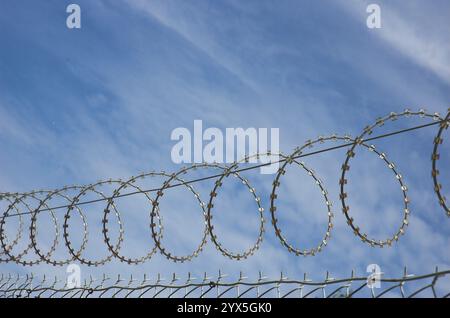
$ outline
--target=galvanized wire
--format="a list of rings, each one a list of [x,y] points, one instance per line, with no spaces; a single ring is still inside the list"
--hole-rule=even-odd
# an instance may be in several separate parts
[[[379,273],[378,285],[374,285],[372,276],[356,275],[353,270],[349,276],[342,278],[333,278],[331,274],[327,272],[323,278],[318,280],[311,280],[306,273],[302,279],[290,279],[281,272],[278,278],[272,279],[267,278],[260,271],[257,278],[251,280],[241,272],[238,278],[231,279],[220,271],[214,278],[205,273],[202,278],[196,278],[190,273],[183,278],[174,273],[166,279],[159,274],[151,280],[146,274],[142,277],[124,277],[120,275],[112,278],[105,274],[100,278],[96,279],[90,277],[81,282],[76,286],[71,286],[65,277],[36,276],[32,274],[23,275],[5,274],[0,275],[0,298],[238,298],[357,298],[362,297],[381,298],[388,297],[411,298],[425,297],[430,298],[450,298],[450,270],[440,271],[436,268],[434,272],[423,275],[410,275],[405,268],[402,274],[396,277],[388,278]]]

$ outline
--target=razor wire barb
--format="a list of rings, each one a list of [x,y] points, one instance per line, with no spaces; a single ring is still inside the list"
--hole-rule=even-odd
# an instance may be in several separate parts
[[[254,254],[261,246],[266,228],[265,210],[255,188],[240,173],[275,163],[282,163],[273,180],[270,198],[270,219],[277,238],[286,249],[297,256],[313,256],[322,251],[328,243],[333,227],[334,212],[324,183],[311,168],[298,159],[337,149],[347,148],[345,160],[341,167],[342,172],[339,182],[340,190],[339,197],[347,223],[355,235],[363,242],[373,247],[391,246],[404,234],[409,224],[410,209],[409,204],[408,188],[396,166],[385,153],[368,142],[419,129],[439,125],[437,134],[433,141],[432,166],[431,170],[436,196],[448,217],[450,213],[439,177],[440,173],[437,164],[440,157],[439,148],[443,143],[443,132],[448,129],[450,120],[450,110],[444,119],[437,113],[430,113],[422,109],[416,111],[406,110],[399,113],[392,112],[364,128],[362,133],[356,138],[346,135],[321,136],[308,141],[288,155],[270,152],[254,154],[227,166],[211,163],[194,164],[175,173],[157,172],[142,173],[127,180],[107,180],[84,186],[69,186],[54,190],[36,191],[25,193],[0,193],[0,202],[6,202],[6,208],[0,219],[0,263],[14,262],[24,266],[30,266],[40,263],[45,263],[55,266],[61,266],[75,260],[89,266],[100,266],[114,259],[130,264],[138,264],[146,262],[157,252],[175,262],[190,261],[201,253],[207,242],[208,237],[222,255],[234,260],[242,260]],[[396,231],[386,239],[372,238],[362,231],[350,213],[346,188],[349,181],[346,176],[359,148],[364,148],[379,158],[393,174],[402,192],[403,218]],[[278,193],[283,177],[291,166],[300,168],[310,176],[322,194],[325,203],[328,220],[325,234],[315,247],[293,246],[283,234],[278,219],[280,214]],[[257,214],[260,221],[258,236],[253,246],[244,251],[231,251],[218,237],[213,224],[213,214],[217,213],[215,203],[219,196],[224,183],[230,176],[238,179],[254,201]],[[194,197],[201,209],[205,226],[202,240],[194,251],[187,255],[175,255],[163,245],[164,227],[160,203],[166,190],[180,186],[185,187]],[[134,258],[124,255],[121,249],[125,236],[122,217],[114,201],[134,194],[144,194],[152,209],[149,215],[149,227],[154,246],[146,255]],[[89,259],[82,255],[86,248],[89,234],[87,221],[84,213],[80,206],[98,202],[107,202],[103,215],[101,230],[104,242],[109,252],[108,256],[99,260]],[[38,242],[38,220],[44,211],[48,211],[52,221],[52,228],[55,234],[49,250],[44,252]],[[429,123],[376,136],[372,135],[374,131],[381,128],[387,122],[410,118],[411,117],[433,120]],[[193,188],[192,183],[214,179],[214,186],[210,193],[207,203],[200,198],[200,194]],[[202,178],[185,181],[185,174],[200,169],[217,169],[219,173]],[[156,177],[166,178],[161,187],[145,190],[138,186],[138,181]],[[69,255],[64,260],[56,260],[52,256],[60,242],[60,232]],[[7,236],[8,221],[14,217],[18,217],[19,227],[13,237]],[[243,168],[239,166],[262,156],[271,158],[270,162]],[[111,216],[114,216],[119,227],[119,237],[114,241],[110,233]],[[75,249],[71,233],[83,233],[82,243],[79,249]],[[69,220],[79,216],[83,228],[74,230]],[[61,229],[55,210],[65,208],[64,221]],[[311,152],[312,147],[331,142],[341,144]],[[30,239],[25,249],[18,251],[18,243],[24,235]],[[65,200],[68,204],[52,207],[51,201],[56,197]],[[102,187],[116,185],[111,194],[106,195],[101,191]],[[98,199],[84,201],[80,199],[88,193],[96,195]],[[25,259],[26,255],[36,256],[33,260]],[[30,216],[29,224],[24,221],[25,216]],[[76,191],[76,196],[69,195],[69,191]],[[156,197],[150,197],[149,193],[156,193]],[[131,192],[124,190],[132,188]]]
[[[277,279],[269,279],[259,272],[257,279],[250,279],[242,273],[235,279],[225,279],[226,275],[220,271],[214,278],[205,273],[199,280],[190,273],[184,279],[174,274],[166,280],[159,274],[152,281],[146,274],[139,278],[131,276],[126,278],[119,275],[115,277],[109,277],[105,274],[99,279],[90,278],[86,279],[77,286],[70,286],[68,281],[63,278],[45,276],[40,277],[29,274],[22,276],[10,274],[1,274],[0,279],[0,298],[100,298],[104,297],[113,298],[343,298],[366,297],[378,298],[387,297],[399,297],[406,298],[423,297],[450,298],[449,284],[438,289],[438,283],[450,274],[450,270],[440,271],[436,268],[434,272],[423,275],[409,275],[405,267],[402,275],[394,278],[385,278],[381,272],[377,278],[379,285],[375,287],[373,283],[373,277],[356,276],[354,271],[347,277],[338,279],[332,277],[328,271],[323,279],[315,280],[309,279],[306,273],[302,279],[289,279],[283,272]]]

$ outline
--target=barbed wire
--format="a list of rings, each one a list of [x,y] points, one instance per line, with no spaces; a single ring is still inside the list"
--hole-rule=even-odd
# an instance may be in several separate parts
[[[308,168],[299,158],[327,151],[347,147],[346,159],[342,166],[342,173],[339,181],[342,210],[348,224],[356,236],[372,247],[390,246],[404,234],[409,222],[410,211],[409,206],[408,188],[393,162],[388,159],[386,154],[367,142],[374,140],[439,124],[439,130],[434,140],[432,159],[432,176],[438,200],[448,216],[450,215],[438,176],[437,161],[440,157],[438,151],[439,147],[443,142],[443,131],[449,128],[450,110],[444,120],[438,113],[430,113],[422,109],[414,112],[408,109],[400,113],[391,113],[383,117],[377,118],[373,124],[366,126],[361,134],[357,137],[333,135],[308,141],[289,155],[269,152],[247,156],[240,161],[227,166],[218,164],[201,163],[186,167],[175,173],[157,172],[142,173],[127,180],[107,180],[84,186],[68,186],[61,189],[34,191],[26,193],[1,193],[0,201],[6,201],[6,208],[0,219],[0,263],[14,262],[24,266],[31,266],[42,262],[55,266],[61,266],[76,260],[89,266],[100,266],[114,259],[130,264],[140,264],[146,262],[158,251],[167,258],[175,262],[189,261],[198,256],[206,245],[209,237],[219,252],[230,259],[241,260],[253,255],[261,246],[265,231],[265,210],[255,188],[240,173],[277,162],[282,163],[274,179],[270,200],[271,222],[277,238],[288,251],[298,256],[314,256],[327,245],[333,225],[334,212],[324,183],[312,169]],[[397,231],[387,239],[369,238],[367,234],[362,232],[349,213],[348,196],[345,189],[348,183],[346,175],[350,169],[350,161],[354,159],[360,147],[365,148],[380,158],[392,172],[402,191],[403,219]],[[293,163],[312,177],[324,199],[328,219],[326,232],[319,244],[312,248],[294,247],[283,235],[278,220],[277,199],[282,177]],[[213,212],[217,213],[214,203],[217,199],[224,182],[231,176],[237,178],[248,191],[255,203],[260,223],[258,235],[253,246],[242,252],[232,251],[219,240],[213,224]],[[164,230],[160,206],[160,202],[166,190],[182,185],[192,194],[200,206],[203,217],[204,229],[201,242],[193,252],[187,255],[175,255],[163,245],[163,234]],[[132,258],[124,255],[121,250],[125,235],[125,230],[119,209],[116,207],[115,200],[137,194],[144,194],[152,207],[149,217],[149,227],[154,246],[146,255]],[[101,260],[89,259],[83,255],[88,243],[88,222],[80,206],[100,202],[106,202],[103,215],[101,229],[104,242],[110,254]],[[383,126],[387,122],[411,117],[432,119],[431,123],[381,135],[371,137],[374,130]],[[54,238],[49,250],[44,252],[38,243],[38,219],[44,211],[48,211],[53,224]],[[208,203],[204,202],[191,184],[210,179],[214,179],[214,186],[210,193]],[[140,181],[155,177],[166,178],[161,188],[144,190],[136,184]],[[185,181],[184,176],[189,173],[201,169],[219,169],[220,173],[202,178]],[[60,242],[60,232],[69,255],[66,259],[56,260],[52,256]],[[119,234],[115,243],[110,233],[110,213],[115,215],[119,230]],[[19,225],[12,240],[7,236],[8,220],[17,217]],[[270,162],[250,167],[243,168],[239,166],[264,156],[270,158]],[[339,142],[343,144],[312,152],[305,151],[326,142]],[[83,233],[83,238],[79,249],[75,249],[71,233]],[[74,228],[69,222],[75,211],[81,219],[82,228]],[[19,242],[24,236],[26,229],[30,229],[27,236],[30,240],[25,249],[18,251]],[[61,229],[55,212],[65,208],[64,221]],[[68,202],[64,205],[52,207],[51,200],[55,198],[60,198]],[[117,185],[111,194],[104,194],[101,187]],[[96,195],[98,199],[87,201],[82,200],[88,193]],[[25,223],[24,216],[30,216],[29,224]],[[36,257],[31,260],[25,260],[26,255]],[[157,194],[155,198],[150,196],[151,191]],[[122,192],[131,188],[133,192]],[[68,195],[74,191],[76,195]]]
[[[128,279],[122,276],[110,277],[105,274],[100,278],[95,279],[91,276],[80,283],[64,277],[37,276],[30,274],[21,276],[16,274],[1,274],[0,279],[0,298],[153,298],[337,298],[370,297],[374,298],[391,297],[413,298],[417,297],[450,298],[450,282],[444,282],[444,278],[450,274],[450,270],[440,271],[436,268],[434,272],[423,275],[413,275],[408,273],[406,267],[400,277],[386,278],[383,273],[373,273],[367,276],[357,276],[353,270],[347,278],[334,278],[328,271],[323,279],[312,281],[305,272],[302,279],[290,279],[282,272],[277,279],[270,279],[259,272],[257,279],[250,279],[241,272],[238,278],[230,279],[221,270],[216,276],[210,276],[205,272],[201,278],[194,277],[190,272],[183,278],[174,273],[166,280],[159,273],[153,281],[146,275],[140,278],[131,275]],[[442,280],[443,284],[438,285]]]

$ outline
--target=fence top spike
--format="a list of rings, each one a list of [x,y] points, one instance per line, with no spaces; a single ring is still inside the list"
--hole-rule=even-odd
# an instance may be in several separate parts
[[[266,276],[265,277],[262,271],[259,271],[259,279],[257,280],[262,281],[268,278]]]
[[[188,272],[188,277],[187,282],[190,282],[197,279],[197,278],[193,276],[191,272]]]
[[[221,273],[223,272],[219,269],[218,281],[219,281],[223,278],[227,277],[229,275],[227,274]]]
[[[239,281],[241,281],[247,278],[244,274],[243,271],[240,271],[239,277]]]
[[[284,274],[281,270],[280,275],[280,281],[284,281],[285,280],[289,278],[285,276],[284,275]]]
[[[204,271],[203,280],[204,281],[211,279],[210,275],[209,277],[206,271],[205,273]]]
[[[162,274],[158,273],[157,278],[157,283],[159,283],[165,280],[161,275]]]

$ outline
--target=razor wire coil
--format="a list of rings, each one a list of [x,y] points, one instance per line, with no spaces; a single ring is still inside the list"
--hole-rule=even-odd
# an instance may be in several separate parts
[[[271,222],[278,240],[288,251],[298,256],[314,256],[326,246],[331,236],[334,215],[331,202],[324,184],[315,172],[298,159],[305,155],[305,150],[327,142],[343,142],[343,146],[348,147],[339,182],[342,211],[353,233],[363,241],[373,247],[390,246],[404,234],[409,222],[409,198],[407,194],[408,189],[395,164],[388,159],[386,154],[366,141],[380,137],[370,138],[374,130],[383,126],[386,122],[413,117],[432,119],[433,124],[439,124],[439,130],[434,140],[432,159],[432,176],[436,193],[440,204],[449,217],[450,213],[438,177],[437,162],[440,158],[439,147],[443,142],[443,133],[449,127],[450,111],[444,119],[437,113],[429,113],[424,110],[414,112],[407,109],[399,114],[393,112],[386,116],[379,118],[372,124],[365,127],[363,131],[357,138],[335,135],[309,140],[290,155],[268,153],[249,156],[228,166],[212,163],[194,164],[175,173],[157,172],[144,173],[126,180],[108,180],[85,186],[75,186],[49,191],[34,191],[26,193],[0,193],[0,201],[6,201],[7,207],[0,218],[0,263],[12,262],[25,266],[32,266],[42,262],[55,266],[61,266],[76,260],[88,266],[101,266],[114,259],[130,264],[140,264],[146,262],[157,252],[175,262],[183,262],[191,260],[202,252],[209,238],[219,252],[230,259],[241,260],[253,255],[261,246],[265,231],[264,209],[255,188],[239,173],[253,168],[240,168],[241,164],[262,156],[278,156],[282,164],[274,179],[270,196],[270,206]],[[392,172],[399,184],[402,193],[403,219],[397,231],[385,240],[369,238],[367,233],[363,233],[349,212],[348,195],[345,189],[348,183],[347,174],[350,169],[350,161],[355,159],[358,147],[363,147],[378,156]],[[325,234],[317,246],[310,249],[291,245],[283,234],[278,221],[277,200],[282,177],[286,174],[287,168],[294,164],[301,168],[311,177],[318,187],[324,199],[328,219]],[[224,182],[229,176],[236,177],[249,192],[255,203],[260,223],[258,235],[253,246],[242,252],[231,251],[218,239],[213,222],[214,203]],[[160,207],[160,203],[166,190],[176,186],[183,186],[192,194],[200,207],[204,225],[203,236],[198,246],[190,255],[176,255],[163,245],[163,225]],[[145,256],[131,258],[124,255],[121,251],[125,235],[121,213],[114,203],[119,197],[143,193],[151,206],[149,227],[154,245]],[[89,202],[80,200],[88,193],[92,193],[100,197],[90,202],[106,202],[101,226],[104,242],[110,254],[99,261],[83,257],[89,238],[88,223],[81,206]],[[221,173],[203,179],[215,179],[207,204],[201,199],[199,194],[192,185],[196,180],[185,181],[182,177],[192,171],[205,168],[210,169],[219,169]],[[51,216],[55,235],[48,251],[44,252],[37,239],[39,217],[46,211]],[[82,222],[82,244],[77,250],[72,241],[70,220],[75,210]],[[150,190],[144,190],[135,183],[139,180],[154,177],[165,177],[162,187]],[[65,246],[70,256],[63,260],[56,260],[52,256],[60,242],[60,232]],[[14,216],[19,218],[19,226],[11,241],[7,232],[7,221]],[[113,211],[119,228],[119,235],[115,243],[110,235],[110,215]],[[25,249],[19,252],[13,251],[29,228],[29,242]],[[50,201],[57,196],[68,202],[67,206],[51,207]],[[64,221],[61,229],[54,210],[65,207]],[[118,184],[110,197],[100,191],[101,186]],[[30,225],[27,227],[23,215],[31,215]],[[67,191],[78,191],[75,196],[67,195]],[[150,191],[157,193],[155,198],[149,196]],[[36,257],[31,260],[25,260],[26,255]],[[30,201],[37,202],[37,208],[33,207]],[[122,192],[131,188],[133,192]],[[432,126],[427,124],[421,127]],[[330,148],[335,149],[342,146]]]

